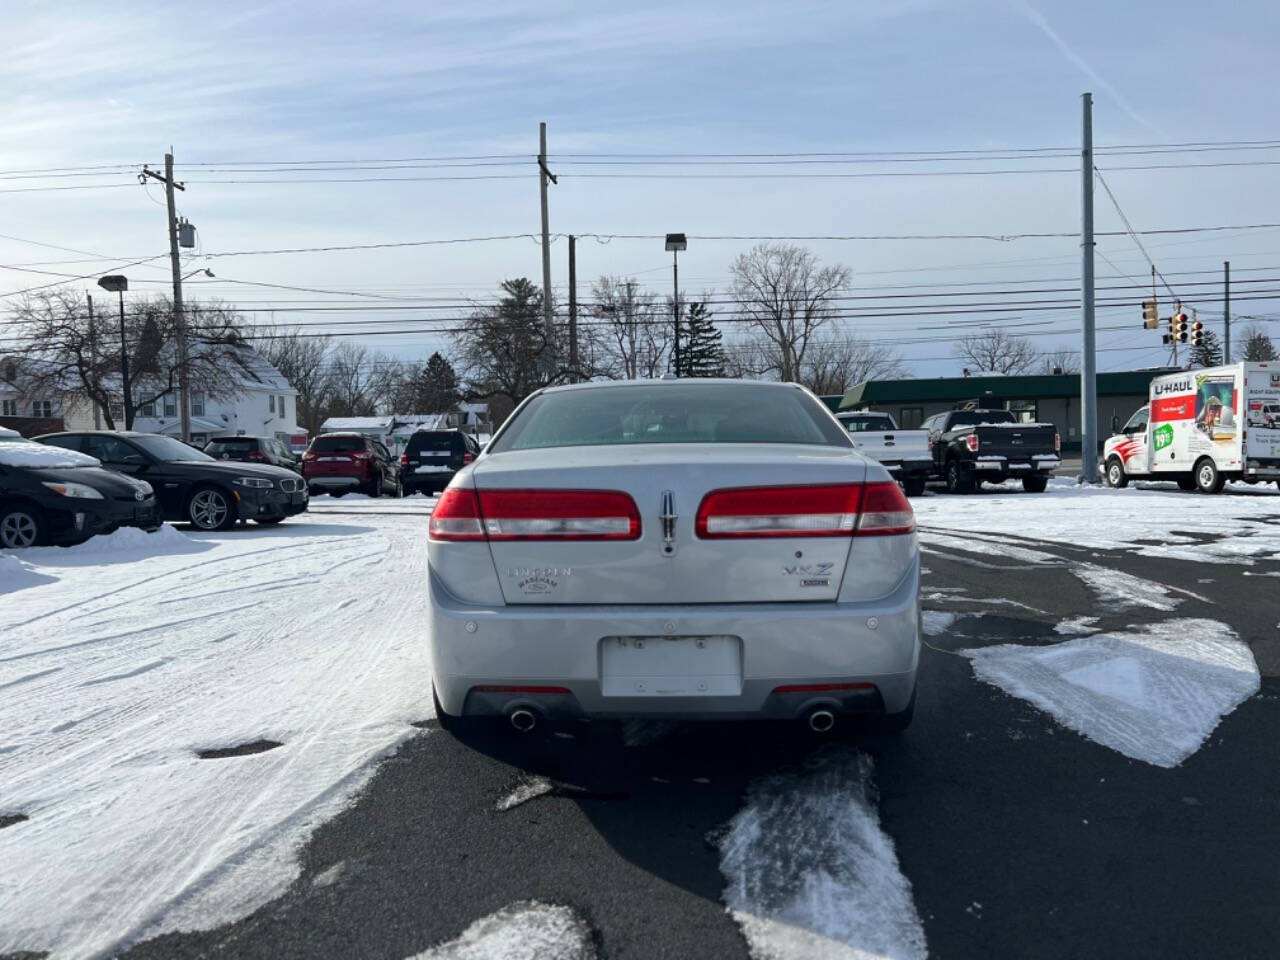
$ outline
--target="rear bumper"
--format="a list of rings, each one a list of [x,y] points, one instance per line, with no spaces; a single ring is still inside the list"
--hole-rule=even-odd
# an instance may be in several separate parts
[[[402,472],[401,477],[403,486],[406,491],[415,490],[436,490],[443,491],[455,475],[455,470],[446,472],[419,473],[407,472]]]
[[[343,489],[348,490],[354,489],[366,483],[363,479],[353,476],[315,476],[306,478],[307,484],[312,491],[321,490]]]
[[[837,711],[904,710],[914,690],[921,640],[917,561],[892,595],[870,603],[779,603],[666,606],[478,606],[460,603],[445,590],[434,574],[430,577],[432,678],[443,709],[453,715],[500,714],[523,702],[546,712],[568,716],[732,718],[799,715],[819,704]],[[605,637],[665,637],[731,636],[741,640],[741,681],[733,693],[712,695],[624,696],[604,695],[602,642]],[[872,684],[871,690],[777,692],[777,687]],[[476,687],[560,687],[567,692],[506,690],[484,691]]]
[[[1061,463],[1057,455],[1036,455],[1023,459],[1015,459],[1004,457],[983,457],[975,461],[968,461],[968,468],[977,475],[986,478],[997,476],[1004,477],[1019,477],[1039,475],[1052,475]]]
[[[922,458],[920,459],[880,460],[881,465],[896,479],[919,477],[924,478],[930,474],[933,468],[933,458]]]

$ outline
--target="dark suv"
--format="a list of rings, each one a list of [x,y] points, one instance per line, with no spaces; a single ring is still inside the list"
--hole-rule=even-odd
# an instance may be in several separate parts
[[[403,496],[400,465],[380,442],[356,433],[331,433],[316,437],[302,456],[302,474],[313,493],[328,493],[336,497],[355,491],[379,498],[385,493],[397,497]]]
[[[298,472],[300,465],[299,458],[280,441],[273,437],[236,436],[215,438],[204,447],[204,452],[217,459],[247,462],[267,463],[293,470]]]
[[[479,443],[472,437],[458,430],[420,430],[411,435],[401,460],[405,493],[420,491],[429,494],[443,490],[462,466],[473,461],[480,451]]]

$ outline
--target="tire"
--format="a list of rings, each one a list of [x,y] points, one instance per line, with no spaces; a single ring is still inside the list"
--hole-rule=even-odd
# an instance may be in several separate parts
[[[958,460],[949,460],[946,469],[946,488],[949,493],[956,494],[971,494],[975,488],[975,480],[971,473],[967,474],[962,470]]]
[[[256,518],[254,523],[265,526],[272,526],[281,523],[286,517],[276,517],[274,518]]]
[[[9,549],[17,549],[47,544],[48,527],[43,514],[38,508],[24,504],[15,504],[0,508],[0,548]]]
[[[1217,469],[1216,464],[1210,457],[1203,457],[1196,465],[1194,471],[1195,486],[1200,493],[1215,494],[1221,492],[1225,483],[1225,476]]]
[[[1194,477],[1187,475],[1176,477],[1177,484],[1180,490],[1187,492],[1196,491],[1196,483]]]
[[[901,482],[907,497],[918,497],[924,495],[926,484],[924,477],[910,477]]]
[[[367,487],[365,491],[367,495],[373,498],[378,498],[382,496],[383,490],[383,476],[379,473],[375,477],[372,483]]]
[[[400,499],[404,497],[405,493],[403,483],[401,479],[397,477],[392,494],[393,498]]]
[[[344,488],[337,488],[328,492],[331,497],[339,498],[346,495],[349,491]]]
[[[1124,470],[1123,462],[1119,458],[1114,456],[1107,461],[1106,470],[1106,481],[1108,486],[1117,489],[1122,489],[1128,486],[1128,477]]]
[[[238,518],[232,506],[232,500],[222,489],[211,486],[202,486],[193,491],[187,502],[184,511],[187,520],[198,529],[205,531],[224,531],[234,526]]]
[[[1035,494],[1042,493],[1046,490],[1048,483],[1048,478],[1043,476],[1027,476],[1022,479],[1022,485],[1025,492]]]

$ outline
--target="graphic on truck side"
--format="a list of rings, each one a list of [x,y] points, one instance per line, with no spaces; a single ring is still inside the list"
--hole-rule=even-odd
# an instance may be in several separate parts
[[[1237,404],[1234,373],[1225,375],[1200,375],[1196,377],[1195,422],[1197,430],[1210,440],[1221,443],[1232,443],[1237,435],[1238,427]]]

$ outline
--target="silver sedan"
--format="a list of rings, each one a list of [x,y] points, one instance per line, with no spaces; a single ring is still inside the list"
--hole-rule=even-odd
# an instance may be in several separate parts
[[[477,460],[459,472],[442,495],[430,520],[429,549],[433,680],[439,721],[455,730],[463,718],[505,715],[517,729],[528,730],[546,719],[660,717],[717,718],[770,717],[804,719],[814,730],[827,731],[848,715],[864,715],[885,730],[902,730],[913,716],[920,643],[919,558],[912,507],[882,466],[856,453],[848,434],[815,396],[796,385],[720,380],[680,380],[585,384],[540,390],[518,407]]]

